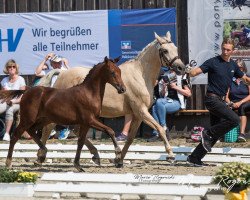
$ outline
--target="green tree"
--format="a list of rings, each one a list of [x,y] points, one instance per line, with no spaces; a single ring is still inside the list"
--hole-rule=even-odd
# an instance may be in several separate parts
[[[230,37],[232,28],[229,22],[225,22],[224,25],[223,36],[226,37]]]
[[[232,29],[232,30],[236,30],[237,28],[237,23],[235,21],[231,21],[230,24],[230,25]]]

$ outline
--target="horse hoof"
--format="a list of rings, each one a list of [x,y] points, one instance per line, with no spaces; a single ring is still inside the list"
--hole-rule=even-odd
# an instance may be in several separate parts
[[[43,163],[45,161],[46,157],[38,157],[38,159],[37,159],[39,163]]]
[[[81,168],[76,169],[80,172],[84,172],[86,171],[82,169],[84,168],[79,167]]]
[[[39,161],[35,161],[34,164],[36,166],[41,166],[43,164]]]
[[[85,172],[84,169],[79,166],[75,166],[75,167],[78,171],[79,172]]]
[[[115,166],[117,168],[122,168],[123,167],[123,163],[116,163]]]
[[[98,157],[93,156],[92,159],[92,160],[96,166],[97,165],[100,166],[101,165],[100,162],[100,158]]]
[[[169,163],[174,163],[175,161],[175,157],[173,156],[168,156],[170,157],[166,157],[166,161],[171,162]]]
[[[6,162],[6,168],[9,168],[9,170],[12,166],[11,162],[12,161],[8,160]]]
[[[38,167],[42,166],[42,164],[36,161],[35,160],[34,164],[37,168]]]
[[[44,158],[45,160],[47,152],[47,148],[42,149],[40,148],[37,153],[37,156],[40,160],[40,158]]]
[[[74,163],[74,167],[80,172],[86,172],[82,169],[84,168],[81,168],[79,164]]]

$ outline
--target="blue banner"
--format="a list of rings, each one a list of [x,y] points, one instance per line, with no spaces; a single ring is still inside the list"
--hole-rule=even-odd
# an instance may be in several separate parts
[[[91,67],[95,64],[102,61],[105,56],[114,58],[122,55],[121,62],[134,58],[147,44],[154,40],[154,31],[159,35],[165,35],[167,31],[171,32],[173,43],[175,40],[176,12],[174,8],[165,8],[163,9],[129,10],[102,10],[88,11],[66,12],[38,13],[14,13],[0,14],[0,73],[2,73],[4,65],[8,59],[14,59],[19,64],[21,74],[34,74],[35,69],[48,53],[53,52],[68,59],[70,67],[80,66]]]
[[[109,52],[111,57],[116,57],[122,55],[121,62],[131,59],[137,56],[140,51],[149,43],[154,40],[154,31],[159,35],[165,35],[167,31],[170,31],[172,38],[172,40],[175,44],[176,40],[176,12],[175,8],[166,8],[162,9],[157,9],[135,10],[123,10],[119,11],[115,10],[109,10]]]

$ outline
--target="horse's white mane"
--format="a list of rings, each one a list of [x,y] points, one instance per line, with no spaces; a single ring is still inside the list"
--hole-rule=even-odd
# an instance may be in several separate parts
[[[125,62],[126,63],[132,62],[138,60],[139,59],[145,54],[146,50],[157,42],[156,38],[155,40],[150,43],[145,47],[144,47],[140,53],[134,58]]]

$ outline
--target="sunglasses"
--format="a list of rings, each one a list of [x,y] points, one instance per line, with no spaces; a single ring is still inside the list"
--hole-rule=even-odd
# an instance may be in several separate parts
[[[16,66],[7,66],[8,69],[13,68],[14,68],[15,70]]]

